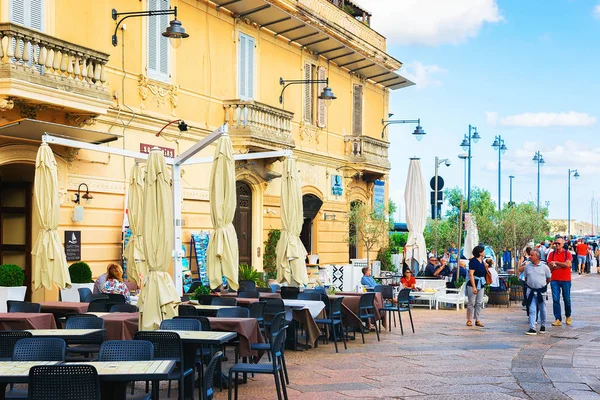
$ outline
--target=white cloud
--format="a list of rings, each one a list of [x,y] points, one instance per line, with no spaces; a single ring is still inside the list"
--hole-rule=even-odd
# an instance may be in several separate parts
[[[484,23],[497,23],[504,20],[495,0],[360,0],[360,4],[373,14],[371,22],[373,28],[387,37],[390,42],[405,45],[426,45],[433,46],[443,44],[459,44],[478,34]]]
[[[486,118],[487,123],[491,125],[495,125],[497,123],[498,119],[498,112],[485,112]]]
[[[401,73],[408,79],[416,83],[419,90],[431,86],[440,86],[442,82],[434,76],[448,71],[436,65],[425,65],[418,61],[412,63],[404,64]]]
[[[600,19],[600,4],[599,4],[595,6],[593,10],[593,14],[595,18]]]
[[[596,118],[586,113],[582,113],[573,111],[559,113],[551,112],[539,112],[535,113],[529,112],[505,117],[500,119],[500,124],[506,126],[531,127],[558,127],[589,126],[593,125],[597,122]]]

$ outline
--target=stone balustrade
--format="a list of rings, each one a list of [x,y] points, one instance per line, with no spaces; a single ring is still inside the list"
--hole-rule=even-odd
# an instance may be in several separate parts
[[[389,169],[390,167],[388,156],[389,143],[378,139],[363,135],[358,136],[345,136],[344,140],[346,145],[345,153],[350,163],[360,163],[383,169]]]
[[[247,145],[269,149],[285,147],[294,147],[294,142],[292,136],[292,125],[293,113],[285,110],[274,107],[252,100],[228,100],[224,102],[225,116],[225,121],[229,126],[229,131],[233,138],[237,137],[243,137],[248,141]]]

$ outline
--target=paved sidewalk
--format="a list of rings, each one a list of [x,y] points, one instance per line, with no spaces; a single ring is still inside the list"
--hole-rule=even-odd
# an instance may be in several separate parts
[[[336,354],[332,344],[320,346],[307,352],[286,352],[290,381],[288,395],[290,399],[360,399],[383,398],[414,399],[600,399],[600,283],[600,274],[573,276],[572,296],[573,306],[573,326],[552,327],[552,302],[550,292],[547,307],[549,320],[546,335],[528,336],[524,334],[528,327],[527,319],[519,304],[507,308],[487,307],[482,318],[485,328],[466,327],[465,311],[456,309],[432,310],[417,308],[413,310],[416,333],[411,332],[406,312],[403,314],[405,334],[401,336],[399,327],[382,333],[379,343],[374,333],[366,335],[366,345],[359,340],[349,342],[348,349]],[[272,376],[267,375],[249,378],[247,385],[240,385],[240,399],[276,399],[276,394]],[[217,391],[216,399],[225,399],[227,393]]]

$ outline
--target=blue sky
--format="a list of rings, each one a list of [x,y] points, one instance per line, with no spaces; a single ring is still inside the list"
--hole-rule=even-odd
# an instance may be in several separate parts
[[[405,64],[399,72],[417,82],[417,86],[396,91],[391,95],[390,110],[398,120],[420,117],[427,134],[420,143],[411,136],[413,125],[394,125],[389,129],[392,166],[390,196],[399,206],[400,220],[404,221],[404,187],[410,157],[420,157],[427,185],[434,172],[434,156],[452,160],[451,167],[440,166],[440,175],[446,180],[446,187],[463,186],[463,162],[457,155],[464,152],[459,145],[470,124],[477,126],[482,139],[473,145],[472,186],[487,188],[497,201],[498,154],[491,146],[495,135],[502,135],[509,150],[502,157],[502,202],[509,201],[509,175],[514,175],[513,201],[537,201],[537,167],[531,160],[538,149],[546,161],[541,173],[541,203],[549,202],[550,219],[567,218],[567,169],[577,169],[581,177],[571,182],[571,219],[590,221],[593,191],[600,201],[600,188],[596,183],[600,168],[600,137],[597,133],[600,115],[597,98],[600,91],[599,64],[600,0],[360,0],[360,4],[373,13],[372,26],[388,38],[388,52]]]

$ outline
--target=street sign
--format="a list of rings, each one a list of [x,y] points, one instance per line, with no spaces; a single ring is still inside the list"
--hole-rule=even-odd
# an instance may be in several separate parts
[[[443,193],[440,191],[438,191],[437,199],[438,203],[438,204],[443,203]],[[433,204],[435,196],[434,195],[434,191],[430,192],[430,204]]]
[[[444,186],[444,181],[442,177],[438,175],[438,185],[437,189],[440,190],[442,190]],[[432,190],[435,190],[435,177],[432,177],[430,181],[430,186]]]

